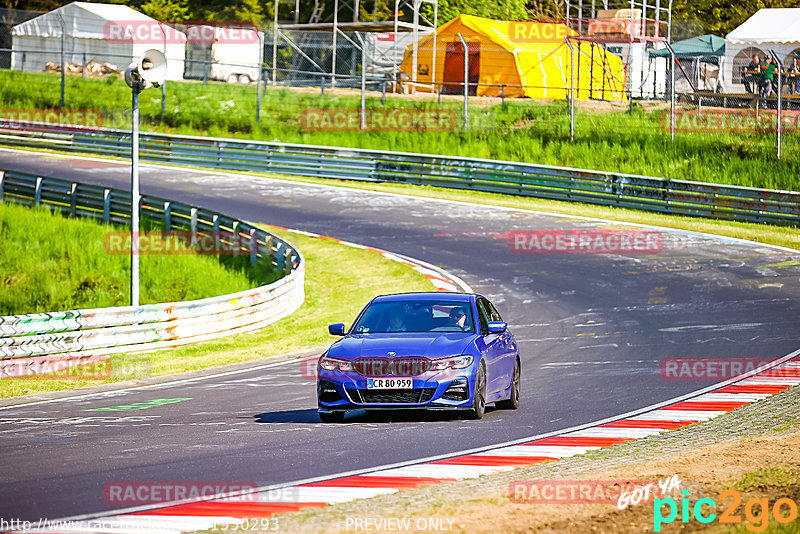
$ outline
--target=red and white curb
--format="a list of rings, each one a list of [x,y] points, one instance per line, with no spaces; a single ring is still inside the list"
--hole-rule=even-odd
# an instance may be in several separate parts
[[[583,426],[491,447],[466,451],[457,456],[439,457],[348,473],[326,479],[307,481],[286,486],[260,488],[257,494],[244,494],[238,497],[143,506],[104,516],[95,515],[70,518],[75,524],[60,524],[57,532],[130,533],[176,533],[212,529],[220,524],[228,528],[253,522],[254,518],[270,518],[279,514],[394,493],[422,486],[473,478],[573,456],[680,428],[717,417],[758,401],[800,384],[800,350],[732,379],[675,399],[640,410]],[[34,528],[27,531],[50,532],[55,530]]]
[[[464,281],[455,275],[438,267],[417,259],[373,247],[363,245],[320,234],[275,226],[269,227],[310,237],[328,240],[346,246],[375,252],[390,260],[406,265],[428,278],[437,290],[447,292],[458,292],[473,293],[471,287]]]

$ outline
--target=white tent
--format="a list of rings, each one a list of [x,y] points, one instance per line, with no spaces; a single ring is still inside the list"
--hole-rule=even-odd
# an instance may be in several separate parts
[[[108,62],[122,70],[134,59],[148,49],[154,48],[164,52],[167,59],[167,80],[183,80],[186,36],[180,32],[124,5],[74,2],[13,27],[12,32],[12,69],[28,71],[43,71],[47,62],[60,64],[63,28],[64,61],[71,64],[102,63]]]
[[[741,75],[741,68],[747,65],[756,53],[762,60],[773,50],[786,67],[800,51],[800,8],[772,8],[770,9],[761,9],[726,36],[726,47],[724,75],[725,86],[733,92],[740,92],[744,90]]]

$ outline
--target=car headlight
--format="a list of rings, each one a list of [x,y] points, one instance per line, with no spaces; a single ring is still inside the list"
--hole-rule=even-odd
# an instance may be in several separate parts
[[[352,370],[352,366],[351,362],[324,356],[320,358],[319,363],[320,368],[327,371],[332,371],[337,370],[344,372],[348,372]]]
[[[441,371],[447,369],[461,369],[469,367],[473,362],[474,358],[470,355],[460,355],[462,356],[451,357],[433,360],[430,363],[430,370],[437,371]]]

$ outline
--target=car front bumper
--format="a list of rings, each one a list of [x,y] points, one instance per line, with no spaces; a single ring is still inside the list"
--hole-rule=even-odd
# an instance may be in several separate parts
[[[444,373],[448,376],[413,376],[413,389],[367,389],[367,377],[336,372],[320,372],[317,383],[318,408],[325,412],[345,411],[359,409],[367,410],[374,409],[439,409],[443,410],[470,409],[473,403],[473,385],[468,368],[462,373]]]

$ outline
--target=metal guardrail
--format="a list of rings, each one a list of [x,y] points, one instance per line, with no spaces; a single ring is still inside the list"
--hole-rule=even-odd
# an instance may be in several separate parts
[[[304,260],[299,251],[279,237],[241,221],[215,212],[156,197],[142,195],[140,203],[143,218],[160,223],[166,232],[186,231],[195,236],[221,239],[223,244],[238,248],[238,253],[250,255],[251,261],[268,261],[272,268],[283,271],[284,276],[276,282],[242,292],[191,301],[111,308],[87,309],[0,317],[0,359],[44,356],[49,359],[82,358],[165,348],[254,330],[273,323],[295,311],[304,301]],[[33,206],[46,206],[71,216],[87,217],[112,223],[130,223],[131,192],[9,171],[0,171],[0,202],[7,201]]]
[[[386,151],[148,133],[140,137],[140,159],[152,162],[182,164],[230,170],[259,171],[298,176],[355,180],[398,182],[623,207],[671,214],[753,222],[792,225],[800,224],[800,193],[678,180],[505,161]],[[111,156],[128,157],[130,149],[130,132],[112,129],[69,127],[38,123],[20,123],[0,118],[0,144]]]

